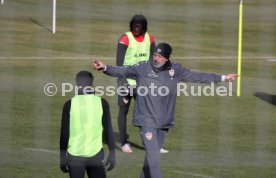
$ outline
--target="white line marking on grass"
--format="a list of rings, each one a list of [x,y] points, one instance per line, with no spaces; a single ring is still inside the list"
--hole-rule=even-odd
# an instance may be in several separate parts
[[[55,154],[59,154],[59,152],[57,151],[46,149],[32,148],[23,148],[26,150],[30,151],[41,152]]]
[[[0,56],[0,60],[12,59],[17,60],[42,60],[55,59],[82,60],[91,60],[94,58],[101,60],[115,60],[115,57],[105,57],[97,56],[99,57],[89,56],[61,56],[57,57],[51,56],[5,56]],[[176,56],[171,58],[174,59],[215,59],[234,59],[238,57],[236,56]],[[242,58],[245,59],[259,59],[266,60],[271,62],[275,62],[276,60],[274,56],[246,56]]]
[[[267,59],[268,62],[276,62],[276,59]]]
[[[195,173],[190,172],[186,172],[177,170],[173,172],[184,174],[190,176],[196,177],[207,178],[216,178],[211,176]]]

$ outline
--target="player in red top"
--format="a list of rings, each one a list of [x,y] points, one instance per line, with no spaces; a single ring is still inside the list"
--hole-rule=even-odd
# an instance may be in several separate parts
[[[130,31],[125,33],[120,38],[118,42],[117,48],[116,65],[119,66],[127,65],[127,61],[133,64],[137,63],[136,59],[131,57],[132,56],[127,53],[131,53],[128,51],[134,51],[141,55],[147,56],[142,60],[148,60],[152,58],[154,47],[155,49],[155,43],[153,35],[149,34],[147,31],[147,21],[144,15],[140,14],[135,14],[132,18],[130,22]],[[127,132],[126,126],[127,116],[132,97],[133,98],[135,99],[136,95],[135,88],[132,96],[127,90],[126,92],[127,96],[122,96],[118,95],[118,103],[119,107],[118,122],[121,146],[121,151],[127,153],[131,153],[132,149],[127,141]],[[118,86],[130,86],[126,78],[118,78]],[[150,50],[143,53],[139,53],[141,45],[149,49]],[[167,150],[161,149],[161,153],[167,153]]]

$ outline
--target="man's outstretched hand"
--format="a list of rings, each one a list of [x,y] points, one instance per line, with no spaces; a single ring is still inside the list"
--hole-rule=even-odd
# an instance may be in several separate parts
[[[225,76],[225,80],[228,81],[232,81],[236,80],[237,76],[238,77],[240,76],[236,74],[226,74]]]
[[[100,61],[93,59],[92,62],[92,66],[95,70],[102,71],[100,70],[105,70],[106,66],[105,64],[104,64]]]

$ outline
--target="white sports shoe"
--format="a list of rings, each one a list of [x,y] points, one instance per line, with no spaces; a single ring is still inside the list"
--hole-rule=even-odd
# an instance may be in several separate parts
[[[133,152],[129,144],[125,143],[127,144],[125,144],[121,147],[121,151],[125,153],[132,153]]]
[[[163,148],[161,148],[160,151],[161,154],[165,154],[170,152],[169,151]]]

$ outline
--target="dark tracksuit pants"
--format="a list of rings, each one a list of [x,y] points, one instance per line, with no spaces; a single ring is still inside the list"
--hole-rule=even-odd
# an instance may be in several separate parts
[[[145,149],[146,153],[144,161],[144,164],[140,174],[140,178],[161,178],[160,169],[160,149],[164,141],[166,135],[168,131],[168,129],[160,129],[148,127],[140,127],[140,130],[141,138],[143,142]]]
[[[104,164],[104,153],[103,148],[101,151],[94,156],[90,157],[82,157],[70,155],[68,152],[68,160],[67,158],[69,168],[69,172],[70,178],[84,178],[85,176],[85,172],[86,172],[89,178],[106,178],[106,174]]]

